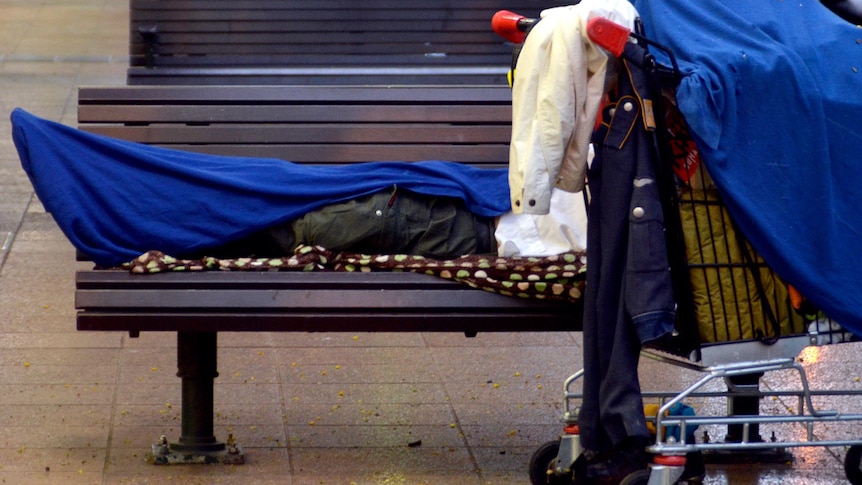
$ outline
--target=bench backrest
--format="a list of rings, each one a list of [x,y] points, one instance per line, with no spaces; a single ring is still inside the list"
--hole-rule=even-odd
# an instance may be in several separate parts
[[[463,2],[443,0],[130,0],[130,55],[128,84],[280,84],[288,77],[291,83],[321,84],[412,83],[461,84],[473,83],[490,84],[505,82],[505,73],[511,58],[512,46],[491,31],[490,19],[497,10],[507,9],[531,16],[560,3],[546,0],[474,0]]]
[[[490,167],[507,167],[511,125],[511,94],[507,86],[396,86],[124,86],[79,88],[78,127],[87,131],[149,144],[214,154],[279,158],[303,163],[336,164],[385,160],[449,160]]]

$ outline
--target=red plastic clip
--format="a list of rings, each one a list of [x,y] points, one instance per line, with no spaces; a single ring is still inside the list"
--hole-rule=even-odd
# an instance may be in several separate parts
[[[587,28],[587,33],[590,39],[597,44],[608,51],[615,57],[621,56],[632,30],[602,17],[594,17],[588,21]]]
[[[525,27],[529,24],[529,18],[506,10],[502,10],[495,13],[491,21],[492,27],[495,32],[502,37],[516,44],[523,43],[526,37]]]
[[[658,465],[671,466],[685,466],[686,462],[686,457],[678,455],[656,455],[654,458],[654,463]]]

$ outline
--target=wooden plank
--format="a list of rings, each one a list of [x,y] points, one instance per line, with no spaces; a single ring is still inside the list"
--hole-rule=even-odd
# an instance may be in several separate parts
[[[457,289],[471,293],[473,289],[452,281],[424,274],[407,272],[378,272],[364,273],[323,271],[317,272],[294,272],[288,271],[276,272],[224,271],[202,272],[169,272],[146,275],[138,275],[122,270],[101,270],[99,271],[77,271],[76,276],[76,286],[81,289],[123,288],[148,289],[198,288],[203,289],[254,289],[263,288],[286,289],[325,289],[334,290],[365,287],[371,287],[381,289],[423,289],[434,288]]]
[[[198,10],[203,9],[226,10],[290,9],[297,10],[368,10],[372,11],[387,10],[456,10],[462,8],[492,10],[504,8],[530,9],[545,8],[547,4],[558,5],[560,2],[541,2],[533,0],[513,0],[509,3],[495,0],[472,0],[469,4],[456,0],[366,0],[359,2],[352,0],[283,1],[279,0],[173,0],[169,2],[162,0],[131,0],[130,6],[131,10]]]
[[[77,316],[77,330],[143,332],[141,331],[232,332],[259,331],[268,332],[462,332],[471,333],[528,331],[533,332],[561,332],[582,330],[580,310],[575,307],[552,313],[540,311],[532,313],[492,312],[467,314],[456,312],[441,314],[411,312],[407,314],[389,314],[357,312],[324,314],[317,312],[278,314],[259,312],[237,313],[208,312],[190,313],[119,313],[92,311],[79,312]]]
[[[485,43],[452,44],[448,43],[430,44],[392,43],[364,44],[358,43],[330,44],[313,43],[303,44],[280,41],[276,39],[270,43],[257,45],[238,43],[228,43],[214,46],[210,45],[189,44],[172,47],[171,53],[159,52],[158,67],[183,66],[195,66],[226,67],[249,65],[260,67],[281,67],[326,66],[337,67],[362,66],[389,66],[403,64],[436,66],[465,65],[509,67],[512,52],[511,48]],[[132,55],[143,58],[145,54],[144,45],[133,45]]]
[[[356,74],[339,69],[316,71],[288,69],[251,68],[205,68],[187,67],[150,69],[132,66],[127,71],[127,81],[129,85],[183,86],[266,85],[282,85],[287,84],[325,86],[353,83],[360,85],[392,85],[419,84],[427,86],[435,85],[468,84],[506,86],[505,70],[497,69],[484,73],[469,69],[465,72],[454,72],[450,69],[439,71],[435,69],[424,69],[410,70],[410,68],[381,70],[365,69]]]
[[[407,145],[418,144],[507,144],[512,130],[507,126],[456,126],[440,124],[355,124],[347,122],[340,124],[296,124],[289,126],[277,126],[261,124],[194,126],[164,124],[160,125],[117,127],[88,127],[87,131],[113,137],[153,144],[167,144],[198,143],[210,145],[232,140],[239,144],[259,144],[276,143],[284,145],[301,144],[338,145],[367,143]]]
[[[490,28],[490,17],[465,19],[445,18],[431,18],[420,11],[397,19],[383,13],[379,17],[368,19],[357,18],[354,11],[342,11],[342,15],[336,16],[329,13],[319,15],[314,18],[291,12],[277,11],[259,11],[256,19],[250,15],[234,16],[236,18],[198,20],[187,18],[174,18],[168,17],[156,23],[160,40],[163,35],[186,33],[191,34],[210,34],[214,32],[237,33],[268,33],[284,35],[303,32],[316,32],[339,33],[343,35],[354,35],[362,33],[424,33],[442,36],[454,33],[474,33],[485,38],[492,38],[496,36]],[[145,26],[146,22],[137,19],[132,26]]]
[[[107,309],[120,311],[124,309],[136,312],[145,312],[155,310],[159,312],[184,311],[216,311],[228,313],[275,310],[284,313],[306,310],[323,312],[363,310],[370,309],[385,313],[393,312],[408,313],[415,311],[449,312],[458,311],[465,314],[486,312],[493,309],[502,310],[529,308],[536,305],[526,305],[517,298],[471,289],[464,286],[472,291],[467,292],[456,290],[432,290],[357,288],[339,289],[335,299],[330,291],[315,289],[257,289],[253,290],[211,289],[204,291],[197,289],[186,289],[152,290],[136,289],[128,290],[111,288],[100,290],[80,290],[76,292],[76,307],[91,310]]]
[[[351,85],[329,86],[281,86],[132,86],[80,87],[78,91],[78,105],[102,104],[159,105],[174,104],[181,105],[214,105],[245,104],[250,106],[261,105],[286,105],[328,104],[332,105],[351,104],[378,105],[466,105],[511,104],[511,90],[506,86],[371,86]]]
[[[382,161],[402,161],[447,160],[490,168],[506,168],[509,150],[508,145],[495,146],[491,145],[383,145],[379,146],[359,145],[278,145],[274,144],[254,145],[240,145],[234,144],[214,145],[178,144],[176,145],[159,145],[164,147],[206,154],[245,157],[277,158],[298,163],[311,163],[325,165],[340,165],[351,163]]]
[[[207,123],[325,123],[333,122],[352,123],[465,123],[511,124],[511,107],[507,105],[462,106],[416,105],[405,109],[404,105],[389,106],[385,105],[370,106],[366,105],[338,105],[336,110],[331,104],[320,104],[298,105],[286,110],[283,106],[209,105],[148,105],[99,104],[95,105],[82,105],[78,107],[78,120],[82,123]]]
[[[491,33],[420,31],[399,32],[397,36],[390,32],[345,32],[341,31],[331,32],[325,31],[303,32],[284,32],[284,36],[273,33],[254,31],[246,33],[231,31],[226,32],[212,31],[197,33],[177,32],[158,32],[158,45],[163,46],[167,44],[256,44],[264,46],[287,40],[294,44],[310,44],[321,43],[321,37],[325,36],[328,44],[346,44],[351,43],[383,45],[397,43],[433,44],[437,43],[464,44],[480,41],[482,39],[491,40],[502,47],[503,40]]]
[[[363,26],[367,21],[386,21],[403,29],[407,25],[407,21],[467,22],[486,30],[494,9],[488,8],[472,8],[466,5],[462,8],[453,9],[435,8],[420,9],[400,8],[379,9],[363,8],[366,4],[356,2],[355,7],[344,9],[290,8],[286,5],[280,8],[232,9],[224,9],[206,6],[200,8],[179,10],[167,8],[161,8],[153,10],[137,9],[132,11],[132,28],[146,24],[187,23],[232,22],[240,21],[279,22],[290,21],[301,22],[331,22],[348,21],[352,22],[351,27]]]

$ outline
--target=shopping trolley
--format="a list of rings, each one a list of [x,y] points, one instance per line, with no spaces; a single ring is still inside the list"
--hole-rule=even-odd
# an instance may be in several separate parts
[[[620,483],[658,485],[697,482],[703,477],[689,466],[705,453],[756,452],[782,452],[788,448],[813,446],[848,447],[844,464],[849,483],[862,484],[862,439],[822,439],[815,433],[832,423],[862,422],[862,415],[817,409],[814,399],[821,396],[861,396],[862,390],[811,390],[807,374],[797,358],[806,348],[859,340],[802,299],[794,289],[781,281],[745,239],[731,219],[705,167],[699,161],[695,144],[687,135],[684,120],[671,105],[655,106],[655,146],[658,162],[656,169],[665,217],[668,250],[677,306],[677,338],[663,347],[643,350],[642,356],[697,372],[701,377],[680,391],[642,393],[643,401],[651,404],[655,414],[648,419],[655,434],[655,442],[646,449],[654,456],[650,469],[631,474]],[[563,382],[563,431],[560,437],[541,446],[530,459],[530,478],[533,485],[575,483],[574,462],[582,454],[577,417],[583,394],[576,389],[584,371],[579,371]],[[636,32],[598,17],[589,21],[588,36],[616,57],[635,63],[653,77],[659,89],[672,92],[680,76],[673,52]],[[496,31],[517,45],[537,21],[505,11],[496,14],[492,23]],[[798,376],[798,389],[766,392],[759,388],[759,378],[775,371]],[[802,426],[802,436],[762,439],[760,426]],[[727,411],[697,415],[685,402],[726,399]],[[782,403],[774,414],[760,415],[759,402],[767,397]],[[664,51],[671,65],[663,66],[648,52],[652,48]],[[725,440],[709,439],[708,429],[728,429]],[[755,406],[742,411],[740,402]]]

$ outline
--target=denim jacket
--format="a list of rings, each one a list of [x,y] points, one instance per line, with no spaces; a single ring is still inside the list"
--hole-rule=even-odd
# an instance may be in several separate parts
[[[612,101],[603,111],[603,126],[600,132],[604,135],[597,153],[606,172],[616,166],[627,166],[629,186],[616,189],[613,195],[625,199],[615,206],[620,214],[608,214],[608,201],[604,201],[605,212],[602,217],[606,220],[610,217],[626,222],[627,228],[621,228],[625,234],[625,266],[622,270],[619,302],[625,310],[624,315],[630,318],[641,342],[649,341],[673,330],[675,318],[675,303],[669,267],[663,210],[659,193],[655,169],[657,160],[651,132],[656,128],[646,76],[640,68],[623,61],[617,92]],[[611,195],[606,191],[598,196]]]

